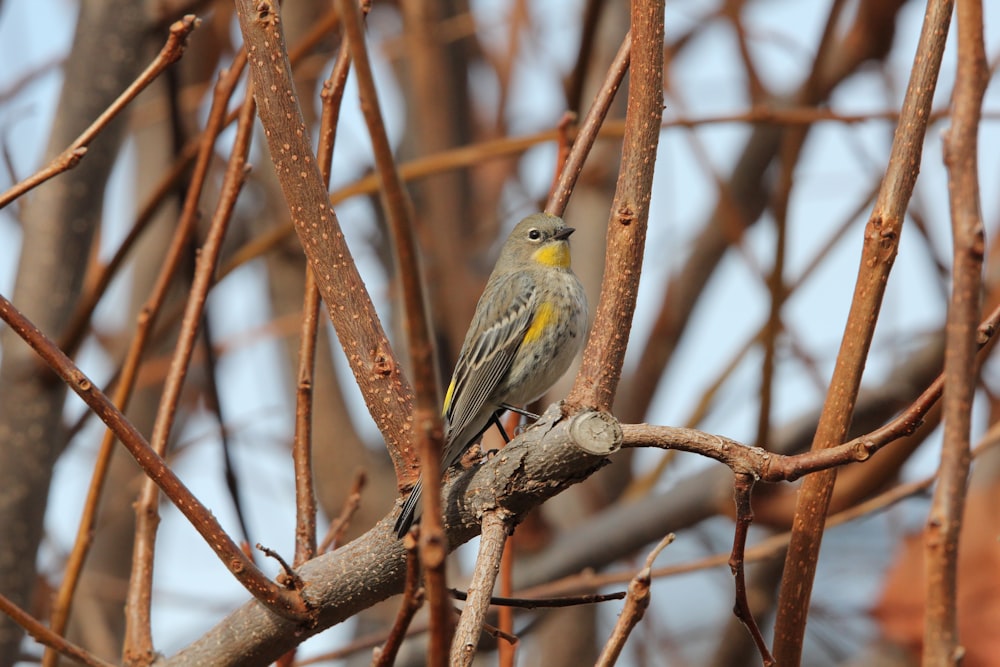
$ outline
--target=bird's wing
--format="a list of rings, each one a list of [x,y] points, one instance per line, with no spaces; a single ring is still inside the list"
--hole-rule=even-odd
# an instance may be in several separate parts
[[[509,369],[525,333],[530,326],[535,309],[536,293],[534,283],[521,272],[496,277],[487,285],[465,339],[446,398],[444,413],[447,425],[446,432],[449,437],[462,433],[479,414],[488,399]],[[456,443],[455,447],[446,447],[446,458],[455,450],[456,461],[468,443]],[[455,462],[445,461],[445,467]]]

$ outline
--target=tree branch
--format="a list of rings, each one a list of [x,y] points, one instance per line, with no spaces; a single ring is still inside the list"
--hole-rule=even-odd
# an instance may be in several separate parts
[[[488,512],[483,516],[481,538],[479,552],[467,593],[466,602],[456,629],[450,656],[450,665],[466,667],[472,663],[491,601],[491,597],[499,570],[506,540],[510,530],[507,520],[501,512]]]
[[[272,161],[295,228],[314,274],[349,364],[371,414],[383,437],[399,478],[403,476],[406,463],[400,452],[409,444],[413,417],[413,398],[411,389],[394,355],[343,235],[312,152],[309,130],[305,125],[292,82],[277,5],[271,0],[237,0],[236,5],[258,102],[258,114],[265,129]]]
[[[616,624],[596,663],[600,667],[611,667],[616,664],[626,641],[632,630],[642,618],[650,600],[651,572],[652,564],[661,551],[674,541],[675,536],[671,533],[664,537],[647,557],[644,567],[636,574],[630,583],[625,604]]]
[[[317,613],[314,623],[299,623],[277,616],[255,601],[248,602],[178,654],[159,663],[163,665],[265,665],[310,636],[344,620],[403,589],[406,567],[406,550],[393,531],[394,515],[388,516],[361,537],[331,553],[319,556],[297,570],[304,583],[303,596]],[[502,511],[516,518],[602,467],[621,442],[621,429],[608,413],[585,411],[563,419],[561,405],[552,405],[534,427],[530,428],[483,464],[450,480],[444,488],[445,527],[450,551],[479,534],[481,518],[488,511]]]
[[[187,488],[159,455],[150,446],[138,431],[88,377],[4,297],[0,294],[0,318],[7,323],[14,332],[27,342],[52,369],[114,432],[149,478],[153,480],[202,536],[224,564],[250,593],[267,605],[291,617],[309,618],[309,611],[296,592],[279,587],[254,565],[221,527],[210,511]]]
[[[664,11],[662,2],[650,3],[632,0],[630,78],[625,131],[618,181],[607,232],[607,249],[601,295],[581,365],[567,403],[571,408],[590,405],[610,410],[617,389],[634,312],[647,230],[649,204],[663,108],[663,69]]]
[[[888,168],[874,208],[867,224],[856,286],[835,367],[812,446],[817,451],[839,445],[846,437],[889,273],[896,255],[904,216],[917,176],[927,124],[952,10],[952,0],[931,0],[928,5],[911,76],[893,143]],[[825,519],[836,477],[834,470],[808,477],[799,492],[791,541],[781,584],[775,631],[774,657],[779,665],[799,665],[809,604]]]
[[[978,136],[982,102],[989,77],[983,40],[983,10],[981,0],[957,0],[958,58],[956,80],[953,96],[953,121],[944,138],[944,159],[947,167],[953,240],[952,293],[947,315],[943,404],[944,434],[938,478],[924,536],[926,600],[922,664],[928,667],[959,664],[962,653],[958,638],[957,580],[958,553],[970,460],[969,444],[972,406],[977,385],[976,328],[980,310],[984,240],[978,176]]]
[[[170,26],[170,34],[166,43],[153,61],[141,75],[68,147],[45,167],[29,177],[0,194],[0,209],[44,182],[63,172],[73,168],[85,157],[89,145],[100,132],[144,89],[151,83],[168,67],[180,59],[185,49],[187,37],[201,22],[194,15],[188,15]]]

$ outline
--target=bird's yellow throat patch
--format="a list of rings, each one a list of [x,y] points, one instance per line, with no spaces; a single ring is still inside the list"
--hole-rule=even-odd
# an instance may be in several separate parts
[[[563,242],[548,244],[540,248],[533,253],[532,258],[536,261],[546,266],[561,268],[569,268],[571,263],[571,257],[568,243]]]
[[[555,310],[551,302],[543,301],[538,307],[535,315],[529,328],[526,332],[521,345],[529,344],[537,339],[553,324],[556,317]]]

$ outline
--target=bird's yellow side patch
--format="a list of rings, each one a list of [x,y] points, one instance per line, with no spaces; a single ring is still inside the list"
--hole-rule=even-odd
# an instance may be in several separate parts
[[[446,415],[448,411],[452,401],[455,388],[455,381],[456,380],[452,379],[446,392],[443,405],[442,416]]]
[[[562,268],[569,268],[571,263],[569,244],[565,242],[551,243],[540,248],[533,253],[532,258],[536,261],[546,266]]]
[[[543,302],[539,306],[530,326],[523,339],[522,345],[531,343],[539,338],[545,331],[550,326],[554,323],[555,317],[555,310],[550,302]]]

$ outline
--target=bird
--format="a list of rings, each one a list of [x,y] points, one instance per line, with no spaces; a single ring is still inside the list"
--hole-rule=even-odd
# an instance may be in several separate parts
[[[479,440],[492,422],[500,426],[499,415],[505,410],[525,405],[539,398],[564,374],[583,345],[588,320],[587,303],[583,286],[572,270],[569,237],[575,230],[557,216],[545,213],[535,213],[521,220],[513,229],[503,245],[494,269],[478,302],[443,402],[444,441],[442,452],[442,473],[458,463],[466,451]],[[421,496],[421,483],[419,479],[406,500],[395,524],[397,538],[405,536],[415,519]]]

